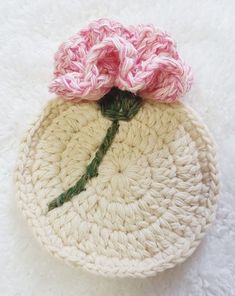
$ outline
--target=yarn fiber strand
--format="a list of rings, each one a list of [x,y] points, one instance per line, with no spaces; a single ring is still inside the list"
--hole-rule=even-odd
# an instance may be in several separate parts
[[[49,211],[64,204],[64,203],[69,201],[76,195],[80,193],[85,190],[85,186],[89,179],[90,179],[98,175],[98,168],[104,156],[111,145],[112,142],[119,128],[119,124],[118,120],[114,120],[116,121],[113,121],[111,126],[108,128],[107,132],[103,141],[90,164],[87,166],[86,171],[79,180],[76,184],[63,193],[59,195],[60,196],[55,199],[49,203],[48,210]]]

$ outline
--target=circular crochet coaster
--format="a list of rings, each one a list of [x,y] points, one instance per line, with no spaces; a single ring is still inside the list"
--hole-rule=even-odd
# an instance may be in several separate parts
[[[60,207],[48,212],[48,203],[75,183],[81,176],[94,155],[110,125],[110,120],[102,116],[97,103],[70,103],[59,98],[49,103],[41,116],[28,132],[22,143],[16,173],[16,192],[19,206],[40,243],[53,255],[75,266],[81,266],[87,270],[109,276],[147,277],[172,267],[192,254],[202,238],[208,226],[213,220],[218,193],[218,178],[213,144],[207,130],[190,109],[181,103],[165,104],[146,101],[134,118],[129,122],[121,121],[119,130],[111,146],[100,165],[98,175],[87,183],[86,190]]]

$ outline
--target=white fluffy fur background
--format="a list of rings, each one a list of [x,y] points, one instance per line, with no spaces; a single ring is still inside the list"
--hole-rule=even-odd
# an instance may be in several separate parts
[[[133,295],[156,296],[235,296],[235,136],[235,1],[203,0],[198,1],[136,0],[40,0],[2,0],[0,4],[0,271],[0,296],[36,296],[40,295],[73,296],[94,296]],[[19,143],[24,131],[40,112],[44,104],[52,97],[46,90],[52,76],[53,66],[53,55],[60,43],[93,20],[101,17],[109,17],[120,21],[125,24],[152,23],[167,30],[177,42],[179,50],[186,61],[192,65],[195,78],[193,88],[185,99],[201,116],[213,135],[218,147],[218,154],[221,176],[221,194],[215,222],[197,250],[184,264],[160,274],[156,277],[142,280],[118,279],[108,279],[92,275],[69,267],[49,256],[34,239],[25,222],[16,208],[12,187],[12,174],[17,154]]]

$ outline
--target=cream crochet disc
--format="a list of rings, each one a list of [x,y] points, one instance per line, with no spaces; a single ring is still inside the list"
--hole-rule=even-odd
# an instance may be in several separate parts
[[[87,270],[108,276],[131,277],[143,277],[152,276],[181,262],[191,255],[204,235],[207,228],[214,218],[216,201],[218,196],[218,181],[214,147],[207,130],[194,113],[182,103],[164,104],[147,101],[134,118],[129,122],[121,121],[119,131],[99,167],[99,174],[88,182],[84,191],[60,207],[47,213],[48,203],[68,188],[76,183],[93,157],[111,123],[108,119],[103,117],[96,103],[83,103],[75,104],[58,98],[48,104],[41,116],[31,127],[22,143],[16,173],[16,193],[19,206],[40,243],[53,255],[75,266],[81,266]]]

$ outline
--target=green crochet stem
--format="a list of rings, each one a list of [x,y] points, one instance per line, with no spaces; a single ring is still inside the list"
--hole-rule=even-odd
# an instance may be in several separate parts
[[[113,141],[118,131],[119,127],[119,120],[129,121],[136,115],[140,108],[142,103],[142,99],[132,93],[127,91],[123,91],[117,88],[112,88],[110,92],[105,95],[99,102],[100,108],[102,115],[110,119],[112,122],[111,126],[107,130],[106,134],[93,159],[87,167],[85,172],[77,182],[76,184],[60,195],[49,203],[48,208],[48,212],[56,208],[62,206],[66,202],[70,201],[74,196],[85,190],[85,186],[90,179],[98,175],[98,169],[101,162],[103,158],[107,152]]]

